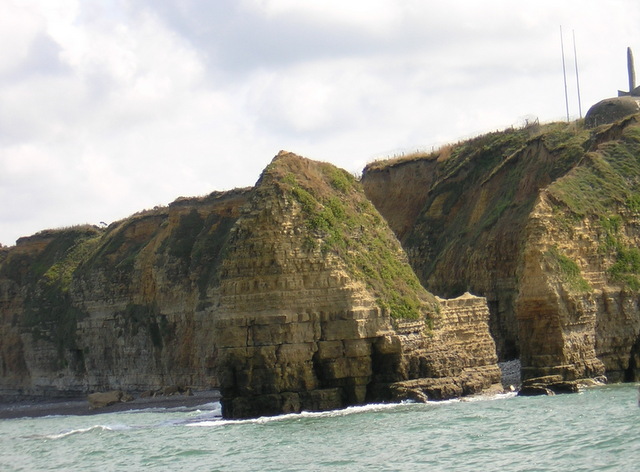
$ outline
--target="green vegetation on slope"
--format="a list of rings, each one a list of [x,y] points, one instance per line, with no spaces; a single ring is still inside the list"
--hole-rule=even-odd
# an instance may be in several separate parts
[[[541,190],[577,164],[590,144],[590,134],[577,123],[553,123],[491,133],[445,148],[442,155],[437,156],[438,163],[434,170],[437,176],[423,210],[412,229],[404,237],[403,244],[410,254],[420,254],[410,261],[423,283],[431,290],[445,297],[457,296],[467,290],[482,292],[490,289],[480,279],[489,280],[479,270],[489,274],[499,272],[502,279],[515,271],[516,258],[521,242],[520,235]],[[478,260],[500,261],[499,266],[484,265],[478,268]]]
[[[640,290],[640,250],[630,244],[624,233],[625,219],[640,216],[640,125],[633,120],[613,125],[622,127],[619,139],[606,140],[595,149],[585,154],[583,160],[568,173],[549,187],[549,192],[559,214],[572,221],[587,219],[598,222],[602,233],[600,251],[611,262],[607,272],[611,280],[620,283],[633,290]]]
[[[46,245],[42,251],[31,254],[14,254],[7,258],[0,267],[0,276],[10,279],[24,287],[25,292],[24,315],[21,321],[22,326],[31,332],[35,339],[43,339],[53,343],[58,352],[57,368],[67,367],[66,353],[71,353],[74,368],[80,370],[84,369],[82,354],[76,347],[76,322],[87,314],[73,305],[70,290],[74,271],[95,248],[102,237],[102,231],[90,226],[81,226],[66,229],[46,231],[32,237],[44,241]]]
[[[640,129],[637,125],[628,125],[623,131],[621,139],[608,141],[598,146],[595,151],[586,152],[582,161],[569,172],[550,186],[549,192],[557,201],[562,203],[575,215],[581,217],[608,217],[614,212],[626,209],[633,210],[639,207],[640,198]]]
[[[625,241],[621,232],[623,225],[623,221],[621,215],[613,215],[609,217],[601,217],[600,222],[604,235],[600,250],[603,254],[612,256],[613,261],[607,272],[611,280],[622,284],[632,290],[640,291],[640,250],[636,247],[631,247]]]
[[[376,295],[380,306],[388,310],[392,317],[402,319],[417,319],[422,317],[424,309],[436,311],[437,302],[420,284],[393,234],[373,206],[366,198],[360,184],[347,172],[327,163],[315,163],[312,169],[307,169],[303,172],[289,172],[279,177],[282,188],[298,202],[303,213],[307,232],[306,244],[308,249],[319,249],[326,256],[334,255],[344,261],[351,275],[367,284]]]
[[[545,255],[555,273],[558,274],[561,280],[574,290],[581,292],[586,292],[591,291],[591,287],[587,281],[582,276],[581,271],[577,263],[573,260],[559,251],[557,247],[554,246],[549,249]]]

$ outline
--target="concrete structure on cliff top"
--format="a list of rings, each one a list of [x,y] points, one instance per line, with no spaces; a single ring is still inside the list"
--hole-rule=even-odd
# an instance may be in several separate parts
[[[585,117],[585,124],[589,127],[595,127],[604,124],[612,123],[627,116],[640,112],[640,87],[636,87],[636,81],[633,55],[630,47],[627,50],[627,62],[629,86],[629,91],[618,91],[618,97],[605,99],[592,106],[587,113]]]
[[[168,207],[146,211],[103,229],[84,227],[45,232],[19,241],[0,255],[0,352],[2,356],[0,387],[4,392],[47,394],[117,389],[140,391],[171,385],[221,389],[224,416],[241,417],[335,408],[372,401],[412,398],[448,398],[481,391],[500,381],[495,345],[488,331],[488,311],[485,299],[468,295],[452,301],[438,300],[422,288],[409,266],[400,245],[353,177],[338,168],[281,152],[265,170],[254,188],[214,194],[200,199],[179,199]]]

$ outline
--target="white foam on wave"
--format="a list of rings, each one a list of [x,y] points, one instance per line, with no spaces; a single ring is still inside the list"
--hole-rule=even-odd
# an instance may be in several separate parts
[[[202,421],[190,423],[186,426],[201,427],[209,427],[229,425],[252,424],[263,424],[294,419],[307,418],[327,418],[338,417],[362,413],[396,409],[406,407],[407,403],[389,403],[387,404],[371,404],[356,406],[351,406],[343,409],[315,412],[304,411],[299,413],[292,413],[275,416],[268,416],[251,419],[229,420],[220,418],[220,419]]]
[[[85,428],[81,428],[65,431],[56,434],[37,436],[33,438],[41,439],[56,440],[65,438],[71,436],[81,434],[97,432],[102,432],[106,431],[110,432],[115,431],[119,431],[131,429],[131,428],[125,425],[113,425],[109,426],[105,425],[96,425],[89,427]]]
[[[213,414],[217,411],[219,416],[221,416],[221,406],[219,401],[193,406],[184,406],[184,405],[173,407],[160,407],[152,406],[118,412],[121,414],[153,413],[186,412],[192,414],[209,413]]]
[[[517,392],[509,392],[494,394],[486,394],[488,395],[483,394],[475,395],[459,399],[459,401],[466,402],[491,401],[499,400],[503,400],[513,398],[517,396]]]
[[[222,411],[221,402],[217,401],[198,406],[197,409],[190,412],[194,415],[200,415],[205,414],[213,416],[222,416]]]
[[[421,405],[430,406],[444,406],[464,402],[474,402],[504,400],[516,397],[518,392],[508,392],[488,395],[480,395],[437,401],[430,401],[426,403],[421,403],[409,400],[403,401],[399,403],[378,403],[356,406],[352,406],[342,409],[319,412],[310,412],[306,411],[275,416],[268,416],[251,419],[241,419],[237,420],[229,419],[223,419],[221,413],[221,407],[217,412],[216,418],[202,421],[195,421],[185,425],[192,427],[215,427],[229,425],[252,424],[263,424],[280,421],[303,418],[327,418],[344,416],[363,413],[397,409],[402,409],[409,405],[417,406]],[[221,403],[216,402],[218,406]]]

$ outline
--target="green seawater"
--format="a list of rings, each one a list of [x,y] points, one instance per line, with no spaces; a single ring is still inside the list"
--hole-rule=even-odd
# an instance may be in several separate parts
[[[548,397],[517,397],[510,395],[461,401],[420,404],[371,405],[343,410],[240,421],[222,420],[217,402],[196,409],[148,410],[87,416],[64,416],[0,420],[0,471],[121,471],[142,470],[171,471],[579,471],[640,471],[640,411],[637,385],[627,384],[592,388],[581,393]]]

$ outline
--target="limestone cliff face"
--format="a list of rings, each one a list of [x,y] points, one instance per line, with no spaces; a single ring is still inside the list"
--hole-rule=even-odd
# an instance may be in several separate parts
[[[16,246],[2,251],[0,262],[0,390],[34,394],[121,389],[141,391],[171,385],[221,389],[224,416],[245,417],[308,410],[322,410],[387,398],[444,398],[477,392],[499,380],[494,344],[487,329],[488,310],[484,299],[470,296],[454,301],[438,300],[421,286],[393,232],[365,196],[360,183],[340,168],[281,152],[267,168],[254,188],[214,194],[202,198],[180,199],[168,206],[140,213],[103,229],[84,227],[44,232],[20,240]],[[401,383],[419,379],[423,381],[409,387]]]
[[[396,382],[428,376],[440,378],[450,391],[436,393],[440,398],[476,392],[499,380],[494,345],[484,324],[453,328],[457,323],[437,313],[441,304],[423,289],[410,269],[399,243],[351,176],[327,164],[313,162],[288,153],[281,153],[264,173],[248,206],[232,231],[229,254],[222,267],[221,302],[216,340],[220,359],[224,415],[232,417],[254,416],[259,414],[335,408],[390,396]],[[482,380],[460,391],[451,387],[468,367]],[[450,334],[456,329],[468,329],[467,337]],[[407,323],[412,326],[411,337],[402,332]],[[424,387],[422,392],[433,396],[434,391]]]
[[[638,297],[640,265],[637,261],[638,229],[639,128],[636,116],[589,131],[577,124],[554,124],[490,134],[446,149],[444,153],[389,164],[377,163],[364,170],[364,189],[385,216],[403,204],[385,184],[400,167],[404,175],[421,175],[417,169],[430,169],[432,176],[424,179],[425,188],[418,192],[415,199],[425,204],[401,240],[423,285],[440,296],[454,296],[468,289],[486,297],[491,311],[491,327],[501,359],[521,357],[525,379],[554,373],[570,379],[606,374],[610,380],[638,379]],[[411,201],[413,196],[409,191],[402,198]],[[420,188],[416,182],[409,188]]]
[[[395,164],[388,166],[369,166],[365,171],[363,181],[366,194],[376,208],[385,218],[400,241],[412,230],[429,196],[430,189],[440,177],[441,167],[439,158],[435,155],[428,158],[412,162],[411,165],[406,165],[410,161],[402,160]]]
[[[114,224],[104,230],[88,227],[43,232],[29,238],[22,238],[15,247],[10,248],[0,266],[0,352],[2,356],[0,387],[3,391],[39,394],[49,392],[81,392],[119,388],[141,390],[174,384],[216,386],[215,355],[210,342],[214,324],[207,311],[210,302],[205,289],[212,283],[226,237],[246,200],[247,190],[213,194],[201,199],[180,199],[166,208],[146,211]]]
[[[535,136],[535,129],[527,128],[482,136],[419,159],[403,160],[385,166],[381,163],[370,166],[363,173],[363,183],[367,194],[385,217],[393,220],[394,208],[403,208],[407,202],[419,201],[423,204],[413,221],[404,223],[401,241],[409,256],[411,264],[425,286],[434,293],[444,297],[457,296],[467,291],[485,296],[492,312],[491,327],[501,358],[510,359],[519,356],[518,327],[514,315],[514,304],[517,293],[516,274],[526,216],[534,203],[538,190],[569,165],[553,156],[546,145],[544,136]],[[397,184],[387,185],[395,180],[384,177],[386,173],[413,176],[413,182],[402,195],[395,196]],[[417,189],[416,198],[410,189]],[[402,229],[392,225],[396,232]]]
[[[395,336],[400,344],[399,369],[384,369],[384,372],[396,372],[395,382],[389,385],[387,392],[394,398],[405,398],[420,399],[423,394],[432,399],[445,399],[463,396],[487,389],[493,384],[500,383],[501,374],[497,364],[496,346],[488,330],[489,312],[486,299],[466,293],[455,299],[438,299],[440,303],[440,315],[435,321],[429,336],[424,337],[424,326],[417,322],[406,321],[397,323]]]
[[[517,301],[517,310],[522,332],[529,332],[528,343],[525,375],[560,374],[569,379],[606,374],[611,381],[637,381],[640,377],[639,349],[640,345],[639,273],[640,213],[637,205],[640,146],[640,128],[635,117],[598,130],[591,152],[587,153],[575,168],[541,192],[528,223],[523,261],[519,275],[523,281]],[[536,319],[546,319],[548,323],[544,333]]]
[[[543,193],[532,213],[525,234],[526,240],[521,269],[518,275],[522,280],[516,305],[516,312],[521,332],[521,347],[524,378],[558,374],[567,380],[604,375],[604,364],[597,358],[595,349],[596,333],[596,323],[599,309],[593,289],[582,276],[575,261],[598,252],[597,248],[588,243],[584,233],[570,235],[557,226],[547,194]]]

